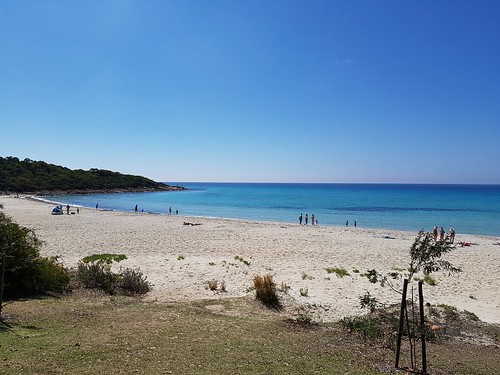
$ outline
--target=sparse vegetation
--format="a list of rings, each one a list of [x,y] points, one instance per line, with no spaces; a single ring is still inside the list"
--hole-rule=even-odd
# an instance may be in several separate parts
[[[218,281],[216,280],[210,280],[208,283],[208,289],[212,291],[216,291],[218,286]]]
[[[239,256],[235,256],[234,259],[239,261],[248,266],[251,264],[250,262],[246,260]]]
[[[342,268],[326,268],[327,273],[332,274],[330,273],[335,273],[337,277],[343,278],[345,276],[350,276],[349,272],[346,269]]]
[[[361,276],[367,277],[370,283],[378,283],[379,281],[379,276],[378,272],[374,269],[370,269],[372,270],[367,270],[366,273],[362,274]]]
[[[310,276],[304,272],[302,272],[302,280],[312,280],[313,278],[314,277]]]
[[[223,293],[227,292],[225,280],[222,280],[219,284],[218,280],[214,280],[216,279],[209,281],[207,286],[206,289],[207,289],[214,292],[219,292]]]
[[[283,282],[282,281],[280,291],[284,293],[288,293],[288,291],[289,291],[291,287],[285,283]]]
[[[300,295],[304,297],[308,297],[308,288],[300,288],[299,291]]]
[[[181,261],[179,260],[184,260],[185,258],[185,256],[184,255],[180,255],[177,257],[177,260]]]
[[[433,286],[437,285],[437,284],[434,278],[427,274],[425,274],[423,280],[425,283],[431,286]]]
[[[367,290],[365,294],[359,298],[360,300],[360,305],[362,309],[368,308],[370,312],[371,313],[375,312],[376,308],[382,304],[376,299],[377,298],[371,296],[371,295]]]

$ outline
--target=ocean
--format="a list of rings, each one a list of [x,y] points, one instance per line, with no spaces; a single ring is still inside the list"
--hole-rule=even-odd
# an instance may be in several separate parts
[[[413,184],[363,184],[269,183],[214,183],[170,182],[167,184],[183,186],[190,190],[174,192],[127,193],[80,195],[49,197],[52,201],[89,207],[94,207],[98,204],[99,209],[127,211],[134,211],[136,204],[140,212],[167,214],[170,206],[174,215],[177,210],[180,215],[294,223],[298,223],[298,218],[301,213],[310,217],[314,213],[319,225],[342,226],[353,226],[355,221],[358,227],[378,229],[390,229],[414,231],[424,230],[431,231],[434,226],[444,227],[447,232],[453,227],[457,233],[463,233],[494,236],[500,236],[500,185],[435,185]]]

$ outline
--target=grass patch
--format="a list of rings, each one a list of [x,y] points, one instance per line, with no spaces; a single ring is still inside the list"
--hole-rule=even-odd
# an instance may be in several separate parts
[[[345,321],[343,326],[335,324],[311,324],[307,315],[298,318],[300,322],[291,324],[286,318],[286,314],[271,313],[251,298],[236,298],[207,301],[176,303],[147,303],[133,297],[98,295],[76,293],[69,296],[9,302],[4,310],[12,329],[0,328],[0,374],[91,374],[102,373],[127,374],[168,374],[185,375],[192,374],[209,375],[269,374],[282,375],[316,374],[354,374],[374,375],[393,373],[394,353],[369,337],[379,332],[375,321],[363,323]],[[440,345],[432,344],[428,345],[428,365],[430,374],[497,374],[500,361],[500,351],[492,345],[486,346],[451,340]],[[488,325],[483,328],[491,330],[498,335],[498,326]],[[473,322],[472,331],[477,332],[482,329],[478,322]],[[361,330],[354,336],[349,330],[356,327]]]
[[[330,273],[334,273],[338,276],[337,277],[343,278],[345,276],[350,276],[349,272],[346,269],[342,268],[326,268],[327,273],[332,274]]]

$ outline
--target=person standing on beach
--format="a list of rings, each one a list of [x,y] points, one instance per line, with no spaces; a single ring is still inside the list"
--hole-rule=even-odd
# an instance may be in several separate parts
[[[307,226],[308,222],[308,215],[306,212],[305,219],[305,223]]]
[[[455,236],[455,232],[454,228],[451,228],[450,230],[449,239],[451,244],[455,243],[454,242]]]
[[[68,216],[70,213],[70,205],[68,203],[67,207],[66,205],[67,211]]]
[[[303,220],[302,212],[299,217],[299,225],[302,225],[302,218]]]
[[[347,219],[346,222],[346,226],[348,226],[349,221]]]
[[[170,207],[169,207],[169,214],[170,216],[172,212],[172,208]]]
[[[135,208],[135,212],[139,211],[138,210],[138,206],[136,203]]]
[[[437,241],[438,229],[438,228],[436,225],[433,229],[433,235],[434,241]]]
[[[311,225],[315,225],[315,216],[313,213],[311,216]]]
[[[443,227],[441,227],[440,230],[440,240],[443,241],[444,239],[445,231]]]

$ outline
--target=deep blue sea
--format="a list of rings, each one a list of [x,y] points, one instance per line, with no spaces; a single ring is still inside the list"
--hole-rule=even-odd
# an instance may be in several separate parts
[[[138,211],[167,214],[170,206],[174,214],[177,209],[180,215],[242,219],[262,221],[297,222],[300,214],[314,214],[320,225],[345,226],[347,220],[351,227],[356,220],[357,227],[417,231],[423,229],[430,232],[435,225],[444,227],[447,231],[452,227],[459,233],[500,236],[500,185],[439,185],[405,184],[304,184],[282,183],[213,183],[169,182],[168,185],[182,185],[190,190],[177,192],[130,193],[66,196],[53,197],[49,199],[63,203],[94,207],[98,204],[100,209],[131,211],[138,205]]]

